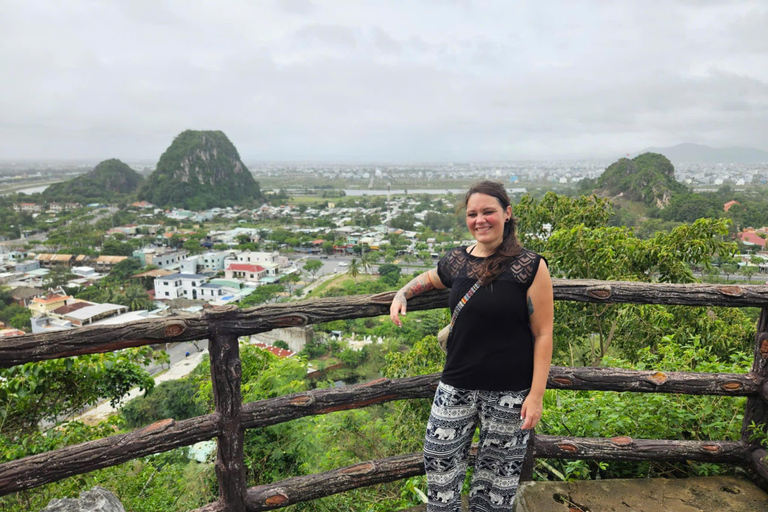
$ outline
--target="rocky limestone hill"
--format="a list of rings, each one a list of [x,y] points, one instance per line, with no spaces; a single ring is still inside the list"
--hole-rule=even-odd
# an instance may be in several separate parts
[[[663,155],[654,153],[644,153],[632,159],[623,158],[612,164],[606,169],[597,181],[598,194],[611,197],[619,197],[632,201],[641,202],[649,206],[655,206],[662,209],[668,204],[674,194],[687,192],[687,188],[676,180],[674,176],[674,168],[671,162]]]
[[[64,182],[53,184],[43,192],[43,197],[49,201],[90,203],[113,201],[120,196],[126,196],[134,193],[143,181],[142,176],[123,162],[117,159],[111,159],[100,162],[92,171]]]
[[[236,148],[222,131],[199,131],[187,130],[178,135],[170,146],[159,159],[156,169],[147,179],[137,195],[140,200],[146,200],[160,207],[181,207],[195,210],[260,202],[262,198],[259,186],[248,169],[241,160]]]

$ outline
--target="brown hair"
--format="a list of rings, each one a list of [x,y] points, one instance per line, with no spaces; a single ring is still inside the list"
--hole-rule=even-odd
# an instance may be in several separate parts
[[[481,277],[482,282],[487,284],[498,278],[503,272],[509,261],[522,251],[522,247],[517,238],[516,233],[517,220],[513,215],[504,226],[502,241],[493,254],[486,258]],[[474,184],[470,187],[465,196],[462,207],[466,208],[468,201],[473,194],[479,193],[494,197],[505,211],[510,204],[510,199],[502,184],[494,181],[482,181]]]

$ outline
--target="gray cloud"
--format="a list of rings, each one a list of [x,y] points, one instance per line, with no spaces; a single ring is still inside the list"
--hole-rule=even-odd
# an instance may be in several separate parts
[[[204,3],[171,1],[93,4],[72,0],[66,3],[48,2],[9,3],[0,19],[0,66],[4,79],[0,86],[0,158],[71,157],[157,158],[176,134],[187,128],[224,130],[246,158],[270,160],[456,160],[612,156],[651,146],[689,141],[721,146],[734,144],[766,148],[763,134],[768,132],[768,48],[762,32],[768,21],[768,10],[760,0],[725,2],[567,2],[519,3],[421,2],[363,3],[341,1],[316,5],[308,1]]]
[[[309,0],[278,0],[277,3],[279,9],[285,13],[303,16],[308,15],[316,11],[317,7],[314,3]]]

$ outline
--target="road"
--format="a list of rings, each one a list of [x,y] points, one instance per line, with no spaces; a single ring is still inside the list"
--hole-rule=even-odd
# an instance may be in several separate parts
[[[308,256],[300,256],[294,263],[296,267],[302,269],[305,262],[309,259],[320,259],[324,266],[316,273],[315,277],[318,278],[330,274],[347,272],[350,263],[353,258],[357,258],[359,263],[360,256],[348,256],[334,255],[330,256],[326,259],[314,255]],[[416,270],[422,271],[425,267],[419,264],[405,264],[400,261],[397,265],[401,267],[403,273],[411,273]],[[381,263],[371,264],[371,272],[377,272],[378,268]]]
[[[192,342],[168,343],[164,349],[170,356],[170,367],[200,352],[208,349],[208,339]],[[170,368],[166,363],[161,365],[152,365],[148,368],[148,372],[152,375],[155,375]],[[186,356],[188,352],[190,356]]]
[[[165,381],[178,379],[187,375],[195,369],[207,352],[206,350],[198,352],[193,343],[189,342],[184,342],[175,345],[168,350],[173,362],[169,368],[165,364],[165,371],[157,375],[158,372],[152,372],[150,367],[150,372],[154,376],[156,385]],[[110,415],[114,414],[117,410],[111,406],[109,400],[107,400],[85,412],[74,418],[89,425],[95,425],[102,421],[106,420]],[[123,404],[138,396],[142,393],[138,388],[133,388],[123,399]],[[189,349],[190,355],[185,355]],[[203,347],[199,341],[198,346]]]

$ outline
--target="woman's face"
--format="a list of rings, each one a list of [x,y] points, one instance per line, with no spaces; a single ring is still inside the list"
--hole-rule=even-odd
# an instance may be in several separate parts
[[[471,195],[467,203],[466,214],[466,222],[470,233],[475,239],[479,243],[495,246],[501,243],[503,237],[503,233],[505,222],[512,216],[511,207],[504,209],[495,197],[481,193],[476,193]]]

